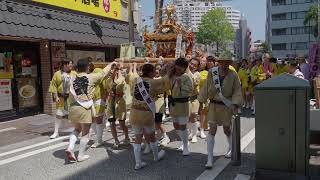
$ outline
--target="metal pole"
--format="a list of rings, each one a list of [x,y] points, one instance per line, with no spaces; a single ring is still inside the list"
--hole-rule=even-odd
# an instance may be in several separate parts
[[[238,115],[234,115],[232,121],[232,145],[231,164],[234,166],[240,166],[241,164],[241,148],[240,131],[240,116]]]
[[[132,4],[132,0],[128,0],[128,14],[129,30],[129,41],[130,43],[134,42],[134,20],[133,13]]]

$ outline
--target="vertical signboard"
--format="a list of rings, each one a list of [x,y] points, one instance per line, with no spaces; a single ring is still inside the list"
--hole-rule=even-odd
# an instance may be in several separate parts
[[[11,110],[13,108],[12,103],[12,98],[11,83],[11,79],[0,79],[0,111]]]
[[[182,42],[182,34],[178,34],[177,36],[176,45],[176,52],[175,57],[178,58],[179,58],[181,54]]]

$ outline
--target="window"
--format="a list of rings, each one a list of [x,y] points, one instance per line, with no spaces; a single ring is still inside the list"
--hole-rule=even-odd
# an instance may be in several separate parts
[[[312,28],[309,26],[305,26],[307,27],[292,27],[291,30],[291,35],[304,34],[308,34],[312,33]]]
[[[275,6],[286,5],[286,0],[272,0],[271,4],[272,2],[272,6]]]
[[[273,14],[272,17],[272,21],[286,20],[287,18],[287,14],[286,13],[283,13],[279,14]]]
[[[287,35],[287,29],[286,28],[283,28],[279,29],[272,29],[272,36],[278,36],[283,35]]]
[[[291,50],[305,50],[309,48],[309,43],[307,42],[294,42],[296,43],[291,43]]]
[[[291,19],[304,19],[307,13],[306,11],[302,11],[300,12],[292,12],[291,15]]]
[[[286,50],[287,48],[286,47],[286,43],[282,43],[280,44],[272,44],[272,50]]]

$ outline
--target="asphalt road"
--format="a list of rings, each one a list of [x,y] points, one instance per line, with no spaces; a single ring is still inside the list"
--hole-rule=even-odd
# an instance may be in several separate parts
[[[131,146],[122,146],[116,150],[112,148],[112,140],[110,132],[106,128],[104,134],[105,146],[95,149],[88,149],[88,154],[92,157],[88,160],[80,163],[68,164],[65,158],[65,149],[68,143],[68,136],[60,136],[59,139],[49,140],[48,136],[52,130],[52,117],[45,115],[40,115],[6,123],[0,123],[0,180],[22,179],[39,180],[48,179],[72,179],[76,180],[83,179],[97,179],[146,180],[172,180],[216,179],[220,180],[224,179],[229,180],[240,178],[249,179],[254,173],[254,154],[255,150],[254,139],[254,118],[241,118],[241,131],[243,151],[242,164],[240,167],[234,167],[228,164],[229,160],[221,156],[227,151],[226,139],[220,127],[216,136],[216,144],[214,150],[215,160],[214,169],[210,171],[205,171],[204,166],[206,162],[206,144],[205,140],[199,140],[196,144],[191,144],[190,149],[192,153],[189,157],[183,157],[181,153],[176,149],[180,144],[170,121],[165,122],[166,129],[172,142],[165,148],[166,154],[165,159],[156,163],[152,161],[152,154],[143,156],[143,159],[148,163],[147,167],[138,171],[134,171],[134,158],[133,151]],[[120,130],[119,137],[120,141],[124,138]],[[78,149],[78,145],[76,145],[76,152]]]

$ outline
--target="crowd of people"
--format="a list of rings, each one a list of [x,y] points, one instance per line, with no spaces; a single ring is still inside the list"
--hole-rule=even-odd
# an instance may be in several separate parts
[[[95,134],[94,143],[90,146],[94,149],[103,145],[103,133],[107,123],[110,127],[112,136],[114,140],[113,148],[118,148],[120,144],[117,133],[117,121],[125,136],[122,144],[127,145],[132,144],[136,163],[134,169],[139,170],[147,165],[141,158],[142,154],[152,153],[155,161],[163,159],[165,155],[165,146],[171,141],[162,122],[166,116],[170,116],[174,128],[181,141],[181,146],[176,148],[182,151],[183,157],[191,154],[189,150],[189,142],[197,144],[198,138],[206,139],[208,158],[205,167],[212,168],[213,152],[217,127],[222,125],[229,147],[225,155],[227,159],[231,157],[231,132],[232,118],[243,109],[248,109],[255,113],[254,86],[270,78],[287,72],[297,77],[308,79],[310,73],[304,58],[299,56],[297,61],[287,63],[283,60],[275,60],[265,53],[263,57],[251,60],[244,59],[239,62],[235,62],[232,57],[222,53],[219,57],[210,56],[198,58],[189,57],[179,58],[171,63],[154,65],[149,63],[144,64],[140,67],[136,64],[131,64],[125,68],[123,63],[110,62],[104,69],[95,67],[89,58],[79,59],[74,67],[72,60],[66,60],[62,61],[60,70],[55,73],[52,79],[49,91],[52,95],[57,107],[54,133],[49,137],[53,139],[59,137],[59,129],[64,119],[69,121],[74,125],[74,130],[71,134],[66,152],[67,157],[70,162],[77,162],[86,161],[89,157],[85,152],[92,134]],[[129,123],[134,134],[134,140],[130,138],[126,121],[128,108],[125,97],[125,87],[130,87],[130,93],[132,100],[130,107]],[[78,157],[74,155],[75,143],[80,138],[79,152]]]

